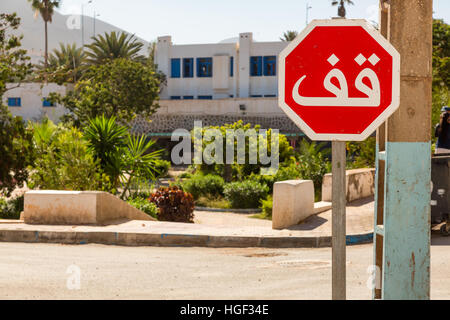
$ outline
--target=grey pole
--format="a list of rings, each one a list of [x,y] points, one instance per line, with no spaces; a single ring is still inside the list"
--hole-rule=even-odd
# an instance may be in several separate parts
[[[343,141],[332,141],[332,300],[346,300],[346,143]]]
[[[84,4],[82,4],[81,7],[81,25],[82,41],[82,51],[84,51]]]
[[[308,22],[309,18],[309,9],[313,8],[311,6],[310,7],[308,2],[306,2],[306,3],[306,25],[307,27],[309,20]]]
[[[81,21],[82,43],[82,51],[84,51],[84,5],[92,3],[92,0],[90,0],[85,4],[81,4]]]

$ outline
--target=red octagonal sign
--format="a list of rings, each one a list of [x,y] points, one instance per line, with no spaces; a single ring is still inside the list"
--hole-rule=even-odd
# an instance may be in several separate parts
[[[399,107],[400,68],[400,55],[392,45],[376,30],[364,20],[352,20],[337,19],[333,20],[314,20],[279,54],[279,105],[283,110],[303,131],[311,140],[359,141],[364,140]]]

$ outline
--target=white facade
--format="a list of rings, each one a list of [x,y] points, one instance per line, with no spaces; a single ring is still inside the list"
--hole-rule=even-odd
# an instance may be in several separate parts
[[[299,133],[300,131],[278,106],[278,55],[287,46],[289,42],[255,42],[251,33],[241,33],[235,42],[191,45],[174,45],[170,36],[159,37],[157,41],[155,60],[158,67],[167,77],[167,83],[162,89],[159,103],[160,107],[152,117],[152,122],[144,121],[137,121],[136,128],[139,132],[167,134],[178,128],[192,129],[195,120],[202,120],[204,125],[220,125],[241,120],[247,123],[259,124],[264,128],[275,128],[284,133]],[[43,99],[53,91],[64,95],[67,91],[66,87],[53,84],[42,86],[38,83],[26,83],[15,89],[7,91],[4,97],[4,103],[8,106],[8,98],[21,98],[21,106],[10,106],[10,111],[15,115],[21,116],[26,120],[39,120],[45,115],[55,122],[68,110],[59,105],[52,107],[44,106]]]
[[[58,104],[50,107],[48,103],[46,104],[43,100],[48,97],[50,93],[55,92],[64,95],[66,91],[66,86],[60,86],[54,83],[50,83],[43,85],[40,83],[22,83],[18,88],[16,84],[8,84],[6,88],[12,88],[6,92],[3,97],[3,104],[9,107],[10,112],[15,116],[20,116],[25,120],[39,120],[46,116],[51,120],[55,122],[59,122],[59,118],[67,112],[67,109]]]
[[[174,45],[170,36],[159,37],[157,41],[155,60],[159,70],[167,76],[167,86],[162,90],[161,100],[206,99],[249,98],[261,98],[268,97],[272,98],[277,96],[277,74],[278,70],[277,61],[278,54],[284,49],[288,42],[255,42],[251,33],[240,33],[238,42],[232,43],[202,44],[194,45]],[[208,58],[212,63],[211,72],[208,76],[199,77],[198,71],[199,65],[199,58]],[[191,73],[185,74],[185,67],[191,68]],[[252,57],[257,60],[256,67],[251,62]],[[185,66],[190,62],[186,60],[191,60],[192,66]],[[270,59],[272,66],[267,66]],[[266,68],[272,68],[274,63],[274,71]]]

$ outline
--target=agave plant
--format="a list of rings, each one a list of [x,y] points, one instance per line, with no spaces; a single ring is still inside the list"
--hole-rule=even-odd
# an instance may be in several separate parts
[[[124,169],[123,176],[126,180],[124,186],[121,196],[123,200],[129,190],[130,183],[134,179],[155,180],[155,173],[159,173],[157,169],[155,169],[157,162],[160,158],[163,150],[150,151],[155,143],[156,142],[151,140],[147,141],[146,135],[129,135],[128,137],[127,146],[124,151]]]
[[[103,116],[88,120],[89,124],[84,132],[84,136],[88,143],[88,149],[93,153],[95,158],[100,160],[100,165],[102,169],[111,179],[113,189],[117,190],[122,183],[122,189],[121,198],[124,199],[129,191],[131,183],[137,179],[148,180],[154,180],[158,170],[155,169],[157,160],[159,160],[163,150],[151,151],[154,145],[154,141],[147,141],[146,135],[130,135],[127,128],[118,124],[114,117],[108,118]]]
[[[135,36],[122,32],[116,33],[115,31],[94,37],[93,38],[93,42],[85,47],[89,50],[86,53],[88,64],[100,64],[109,59],[109,60],[120,58],[130,59],[136,61],[143,62],[147,59],[139,53],[143,47],[143,43],[139,42]]]
[[[118,124],[116,121],[115,117],[107,118],[102,115],[101,117],[97,117],[89,120],[88,125],[84,132],[84,137],[88,142],[88,150],[93,153],[94,157],[100,160],[100,165],[103,171],[110,176],[115,186],[119,184],[119,179],[122,173],[122,158],[123,154],[122,150],[126,144],[126,139],[128,135],[127,128]]]

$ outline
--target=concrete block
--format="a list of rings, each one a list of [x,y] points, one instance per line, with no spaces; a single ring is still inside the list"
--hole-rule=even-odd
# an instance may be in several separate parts
[[[153,218],[116,197],[106,192],[88,191],[63,191],[44,190],[40,191],[29,191],[25,193],[23,219],[25,223],[30,224],[72,225],[87,225],[104,224],[110,221],[122,219],[137,220],[154,220]]]
[[[272,229],[283,229],[297,224],[314,214],[314,186],[312,180],[289,180],[287,181],[276,182],[274,185],[272,219]]]
[[[346,198],[348,202],[374,195],[375,187],[374,183],[375,179],[375,169],[371,168],[364,168],[362,169],[355,169],[346,171]],[[322,201],[331,202],[332,200],[332,174],[330,173],[324,176],[322,184]]]

